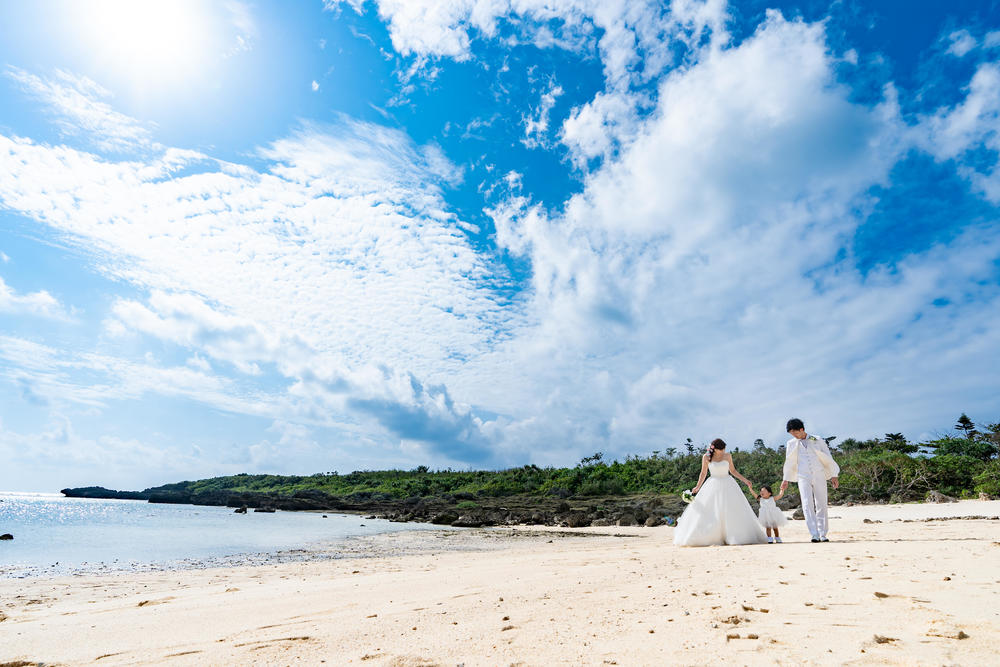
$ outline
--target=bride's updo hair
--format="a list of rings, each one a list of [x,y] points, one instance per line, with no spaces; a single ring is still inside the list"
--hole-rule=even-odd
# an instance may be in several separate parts
[[[711,462],[714,456],[714,453],[718,450],[725,450],[727,444],[721,439],[717,438],[711,442],[707,453],[708,459]]]

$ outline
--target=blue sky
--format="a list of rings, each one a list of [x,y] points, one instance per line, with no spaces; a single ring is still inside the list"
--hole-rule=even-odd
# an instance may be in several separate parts
[[[94,483],[124,489],[236,472],[309,473],[423,465],[459,468],[570,464],[598,450],[613,458],[722,437],[736,444],[784,441],[784,420],[797,415],[823,435],[931,437],[947,429],[961,411],[982,422],[1000,419],[1000,217],[1000,10],[991,3],[720,2],[409,0],[299,2],[51,2],[0,5],[0,228],[0,489],[43,491]]]

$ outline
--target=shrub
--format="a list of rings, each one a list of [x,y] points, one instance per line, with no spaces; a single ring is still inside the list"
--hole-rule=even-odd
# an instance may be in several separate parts
[[[997,448],[992,442],[976,439],[947,437],[925,443],[925,446],[935,449],[935,456],[951,454],[971,457],[985,461],[993,457],[997,452]]]
[[[986,464],[980,472],[973,479],[975,493],[984,493],[990,496],[1000,496],[1000,460],[993,460]]]

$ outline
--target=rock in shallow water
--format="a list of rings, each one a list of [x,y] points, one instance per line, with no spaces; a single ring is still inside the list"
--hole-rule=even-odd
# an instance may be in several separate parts
[[[5,533],[5,534],[0,535],[0,540],[12,540],[14,539],[13,535],[9,533]]]

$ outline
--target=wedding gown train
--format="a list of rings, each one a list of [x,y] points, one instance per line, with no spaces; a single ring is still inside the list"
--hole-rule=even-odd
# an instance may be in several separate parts
[[[693,546],[759,544],[766,543],[766,534],[736,481],[729,473],[729,463],[725,461],[709,462],[709,475],[698,493],[679,518],[674,534],[674,544],[680,546]]]

